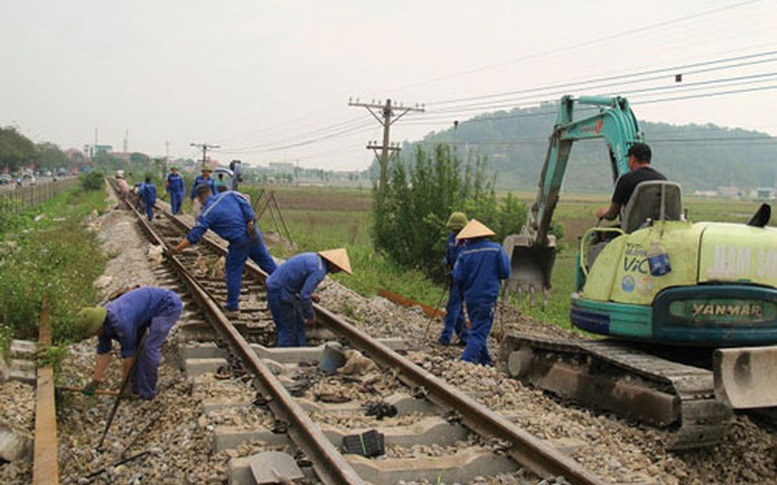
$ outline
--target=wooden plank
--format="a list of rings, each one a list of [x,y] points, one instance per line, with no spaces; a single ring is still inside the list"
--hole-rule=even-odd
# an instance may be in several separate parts
[[[54,385],[54,374],[52,366],[46,366],[38,369],[37,378],[35,421],[34,460],[32,484],[59,484],[55,396]],[[39,342],[43,348],[51,344],[51,334],[49,324],[49,313],[48,304],[45,297],[42,305],[39,338]]]
[[[446,317],[446,312],[438,308],[436,309],[416,301],[412,299],[389,291],[381,288],[382,289],[378,289],[378,295],[403,306],[410,307],[420,307],[425,315],[431,318],[436,316],[442,318]]]

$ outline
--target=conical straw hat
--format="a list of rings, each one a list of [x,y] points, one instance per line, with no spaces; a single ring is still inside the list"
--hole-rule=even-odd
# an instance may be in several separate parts
[[[331,263],[347,273],[352,275],[352,272],[348,255],[346,249],[342,248],[327,250],[318,252],[319,255],[324,258]]]
[[[494,236],[496,232],[494,232],[476,219],[471,219],[467,225],[460,231],[456,237],[456,240],[469,239],[481,237],[487,237]]]

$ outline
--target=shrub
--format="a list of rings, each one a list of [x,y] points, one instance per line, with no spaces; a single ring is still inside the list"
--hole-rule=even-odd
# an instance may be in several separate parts
[[[82,188],[87,191],[100,190],[104,189],[104,173],[97,171],[93,171],[88,173],[80,175],[80,183]]]
[[[448,231],[444,226],[451,211],[464,211],[469,218],[476,218],[495,231],[499,240],[511,232],[517,232],[525,221],[525,205],[510,195],[499,205],[494,189],[494,178],[486,178],[486,161],[480,157],[472,163],[463,164],[456,152],[447,145],[437,144],[431,153],[425,152],[421,146],[417,147],[413,163],[406,165],[401,159],[391,166],[385,193],[380,193],[378,188],[373,189],[375,201],[373,216],[373,241],[376,248],[382,251],[394,262],[406,269],[416,269],[436,279],[442,279],[443,269],[440,262],[447,243]]]

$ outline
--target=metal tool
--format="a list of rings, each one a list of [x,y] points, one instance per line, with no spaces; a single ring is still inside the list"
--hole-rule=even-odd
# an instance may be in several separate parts
[[[448,280],[448,284],[444,287],[434,311],[430,316],[427,324],[425,330],[423,337],[422,342],[425,345],[427,341],[428,334],[431,324],[433,320],[437,315],[442,302],[445,296],[449,291],[452,283],[450,277]]]
[[[108,419],[106,425],[96,449],[100,451],[105,438],[114,418],[125,391],[133,374],[137,365],[137,360],[144,347],[148,335],[148,331],[146,331],[143,336],[134,356],[133,362],[128,373],[124,378],[118,395],[117,396]]]

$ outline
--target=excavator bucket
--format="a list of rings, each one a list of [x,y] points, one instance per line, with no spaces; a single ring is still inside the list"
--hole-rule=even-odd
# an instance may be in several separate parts
[[[777,406],[777,345],[766,347],[755,347],[720,349],[715,351],[713,359],[713,369],[714,385],[716,398],[734,409],[746,409],[770,407]]]
[[[552,271],[556,255],[556,240],[554,236],[547,236],[546,244],[541,246],[534,244],[532,238],[525,234],[514,234],[506,237],[504,241],[503,246],[511,260],[511,274],[506,286],[506,291],[511,291],[520,295],[527,294],[533,306],[536,302],[537,294],[542,293],[543,305],[547,305]]]

